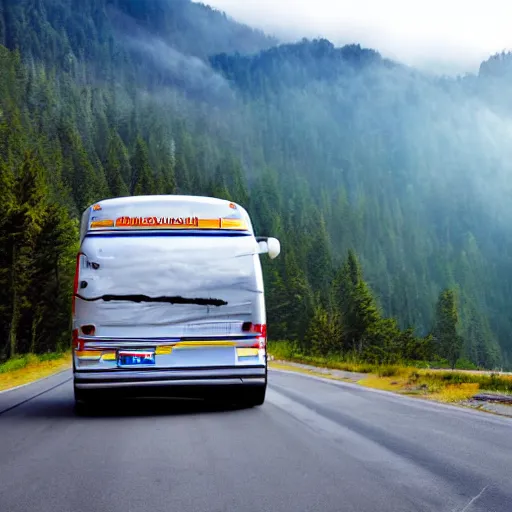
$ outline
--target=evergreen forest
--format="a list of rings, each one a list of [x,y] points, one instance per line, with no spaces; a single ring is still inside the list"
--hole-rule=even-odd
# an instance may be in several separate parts
[[[207,6],[186,0],[0,0],[0,341],[0,361],[19,354],[65,350],[70,344],[70,309],[80,213],[89,205],[107,197],[154,194],[188,194],[214,196],[240,202],[250,213],[258,234],[278,237],[282,245],[281,258],[264,264],[270,339],[294,342],[305,353],[356,358],[377,363],[444,361],[453,368],[461,360],[482,368],[512,368],[512,202],[512,88],[512,54],[496,54],[481,64],[478,73],[455,77],[433,76],[395,62],[357,44],[338,47],[323,39],[282,43]]]

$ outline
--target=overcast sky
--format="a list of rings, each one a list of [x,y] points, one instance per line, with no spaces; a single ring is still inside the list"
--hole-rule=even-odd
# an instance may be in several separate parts
[[[512,0],[256,0],[203,0],[203,2],[226,12],[237,20],[265,30],[283,39],[295,39],[303,37],[325,37],[337,44],[356,43],[379,50],[383,55],[406,63],[437,72],[456,73],[467,71],[476,71],[480,62],[496,52],[512,49]]]

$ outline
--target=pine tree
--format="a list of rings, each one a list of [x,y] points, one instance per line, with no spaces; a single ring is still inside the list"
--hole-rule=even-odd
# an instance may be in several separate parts
[[[130,165],[125,147],[120,137],[116,131],[111,131],[109,136],[107,148],[107,154],[105,168],[106,175],[110,191],[112,197],[120,197],[127,196],[129,193],[125,180],[130,178],[131,172]]]
[[[176,194],[177,190],[175,173],[171,162],[170,161],[165,164],[161,167],[160,175],[162,183],[161,188],[162,186],[161,193],[171,195]]]
[[[307,279],[304,271],[298,263],[296,254],[291,248],[283,255],[284,269],[285,274],[284,281],[286,289],[284,293],[286,307],[283,307],[280,312],[284,319],[288,331],[287,338],[295,341],[299,341],[303,349],[307,352],[310,348],[310,341],[306,335],[306,331],[313,313],[315,304],[313,291]]]
[[[101,168],[96,170],[92,164],[79,134],[75,128],[69,124],[69,121],[65,121],[59,126],[58,130],[63,157],[63,178],[65,185],[69,187],[72,191],[74,200],[79,212],[81,212],[93,203],[102,198],[108,196],[108,192],[105,177]]]
[[[246,181],[240,161],[231,154],[229,158],[225,158],[217,169],[217,175],[219,172],[226,176],[226,184],[228,189],[231,193],[232,200],[248,209],[250,208],[249,197],[249,193]]]
[[[17,354],[20,349],[26,351],[28,347],[19,347],[19,335],[20,323],[24,313],[31,305],[29,299],[29,292],[34,273],[34,248],[36,238],[40,231],[45,208],[45,197],[47,193],[41,170],[35,156],[27,152],[21,169],[14,185],[16,202],[9,216],[5,227],[9,234],[10,241],[9,248],[12,252],[11,286],[12,304],[11,318],[9,324],[9,353],[11,357]]]
[[[381,318],[369,324],[365,330],[364,339],[363,358],[368,361],[379,364],[390,364],[398,362],[402,355],[400,333],[396,320],[392,318]]]
[[[459,320],[454,290],[446,289],[440,293],[436,307],[436,313],[434,331],[435,340],[437,349],[440,356],[447,359],[452,369],[454,369],[461,353],[462,345],[462,338],[457,331],[457,327]]]
[[[308,278],[315,288],[320,291],[322,299],[325,303],[333,276],[332,271],[333,267],[329,237],[324,219],[321,216],[315,228],[311,240],[308,256]]]
[[[192,147],[192,141],[189,135],[183,126],[178,127],[178,134],[176,142],[175,163],[175,174],[177,191],[182,194],[186,194],[193,193],[193,185],[192,171],[190,167],[190,163],[193,152]]]
[[[218,165],[212,182],[210,186],[210,194],[214,197],[227,200],[234,200],[228,188],[227,181],[223,168],[219,165]]]
[[[4,150],[4,154],[0,159],[0,189],[2,192],[2,199],[0,202],[0,340],[4,340],[8,338],[7,326],[10,320],[12,303],[12,280],[11,276],[12,268],[12,239],[10,231],[10,219],[14,212],[16,206],[15,187],[15,179],[6,150]],[[9,349],[7,345],[0,345],[0,360],[6,357]],[[0,126],[0,132],[4,130],[5,126]]]
[[[155,194],[156,190],[154,175],[149,163],[148,151],[146,144],[142,138],[138,136],[136,143],[135,150],[131,162],[132,173],[131,192],[132,195],[150,195]]]
[[[354,351],[361,355],[367,340],[366,331],[380,321],[381,315],[375,299],[363,277],[361,267],[354,251],[349,250],[346,261],[339,270],[333,282],[334,290],[331,292],[334,306],[340,311],[343,325],[343,337],[345,345],[348,351]]]
[[[267,322],[269,326],[268,337],[272,340],[294,340],[293,333],[291,333],[288,325],[286,312],[290,306],[288,291],[284,281],[276,267],[271,265],[263,265],[266,297],[265,297],[267,313]]]
[[[339,319],[337,315],[330,315],[319,303],[314,310],[306,336],[311,347],[312,352],[325,357],[329,354],[336,352],[340,345],[339,341],[341,336]]]
[[[345,335],[347,339],[352,340],[352,347],[361,355],[364,345],[366,331],[380,320],[381,316],[375,300],[366,282],[360,281],[356,286],[352,293],[351,301],[352,301],[347,314],[344,318]]]
[[[45,209],[40,231],[37,236],[34,243],[34,269],[32,283],[30,290],[31,314],[32,318],[30,351],[35,353],[67,346],[69,339],[67,335],[67,329],[69,324],[71,297],[71,283],[74,272],[75,255],[78,251],[78,240],[77,223],[72,221],[64,208],[56,204],[48,204]]]

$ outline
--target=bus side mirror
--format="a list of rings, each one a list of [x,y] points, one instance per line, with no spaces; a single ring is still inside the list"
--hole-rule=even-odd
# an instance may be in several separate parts
[[[266,253],[269,255],[270,259],[274,259],[278,257],[281,251],[280,243],[278,239],[270,237],[257,237],[257,241],[259,245],[260,250],[260,254],[264,254]]]

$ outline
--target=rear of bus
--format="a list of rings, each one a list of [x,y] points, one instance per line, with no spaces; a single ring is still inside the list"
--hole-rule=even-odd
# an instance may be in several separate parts
[[[275,258],[279,252],[279,243],[274,239],[256,239],[248,213],[239,205],[218,199],[180,196],[151,196],[109,199],[92,206],[82,215],[81,246],[77,259],[73,303],[73,362],[75,398],[78,403],[106,399],[113,395],[144,396],[234,397],[247,405],[261,405],[264,401],[267,379],[266,342],[266,320],[263,281],[259,255],[264,252]]]

